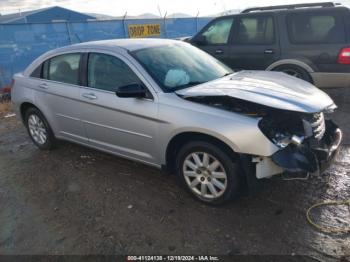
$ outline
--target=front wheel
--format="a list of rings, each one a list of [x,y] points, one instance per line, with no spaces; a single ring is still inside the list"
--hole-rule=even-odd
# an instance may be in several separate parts
[[[178,177],[183,186],[196,198],[208,204],[217,205],[223,204],[237,195],[238,187],[238,164],[234,163],[227,153],[214,144],[206,142],[199,141],[197,142],[191,142],[182,147],[178,154],[176,164]]]

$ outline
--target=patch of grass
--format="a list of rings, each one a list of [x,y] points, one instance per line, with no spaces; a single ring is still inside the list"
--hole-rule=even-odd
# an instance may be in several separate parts
[[[3,101],[5,102],[0,102],[0,114],[4,114],[10,112],[12,110],[12,106],[10,101]]]

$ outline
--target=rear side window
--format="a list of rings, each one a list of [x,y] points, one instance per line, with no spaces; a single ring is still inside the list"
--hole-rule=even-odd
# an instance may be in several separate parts
[[[275,38],[274,35],[274,28],[273,17],[269,16],[259,16],[255,17],[250,17],[240,18],[236,42],[242,44],[272,44]]]
[[[41,78],[42,66],[41,64],[40,66],[39,66],[32,72],[30,76],[36,78]]]
[[[113,92],[116,91],[116,88],[122,86],[138,83],[142,83],[141,82],[134,72],[130,69],[128,65],[121,60],[113,56],[104,54],[94,53],[90,53],[88,63],[88,86],[90,87]]]
[[[326,13],[324,14],[320,14],[300,13],[289,15],[287,18],[288,32],[291,43],[298,44],[316,44],[345,43],[345,34],[344,25],[342,19],[340,15]]]
[[[43,65],[43,78],[46,79],[64,83],[72,84],[77,85],[79,84],[79,69],[81,54],[65,54],[54,57],[47,61]]]
[[[227,19],[222,19],[214,21],[201,35],[205,37],[207,45],[208,44],[227,44],[229,40],[229,37],[231,29],[233,22],[233,18],[225,18]]]

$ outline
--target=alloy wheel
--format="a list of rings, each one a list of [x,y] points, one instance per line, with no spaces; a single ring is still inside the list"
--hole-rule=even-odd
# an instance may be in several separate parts
[[[183,173],[185,180],[191,191],[200,197],[204,199],[212,200],[217,198],[223,195],[226,190],[227,186],[227,174],[221,162],[215,157],[208,153],[204,152],[193,152],[186,157],[183,163]]]
[[[37,115],[33,114],[31,114],[28,118],[28,126],[29,132],[34,141],[40,145],[42,145],[46,143],[47,139],[47,131],[43,121]]]

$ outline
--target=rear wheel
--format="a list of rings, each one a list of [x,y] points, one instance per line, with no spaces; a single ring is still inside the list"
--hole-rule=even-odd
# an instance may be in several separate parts
[[[32,140],[37,147],[43,150],[49,150],[53,148],[55,143],[55,138],[53,133],[46,119],[40,111],[36,108],[31,107],[27,110],[25,114],[25,124],[29,135]]]
[[[312,83],[312,79],[309,73],[304,69],[298,66],[292,65],[282,65],[277,67],[272,71],[278,71],[283,72],[287,74],[303,80],[308,82]]]
[[[191,195],[203,202],[214,205],[219,205],[224,203],[236,196],[238,192],[238,165],[232,161],[226,152],[221,149],[216,145],[206,142],[198,141],[196,142],[190,142],[182,147],[178,154],[176,164],[178,177],[183,186],[191,193]]]

